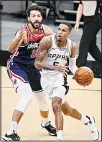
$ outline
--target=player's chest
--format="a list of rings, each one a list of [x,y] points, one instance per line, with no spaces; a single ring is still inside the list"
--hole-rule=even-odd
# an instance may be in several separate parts
[[[41,40],[44,36],[44,34],[40,34],[34,35],[29,34],[28,37],[28,38],[27,50],[34,50],[38,49],[39,45],[39,44]]]
[[[68,50],[60,50],[56,48],[52,49],[52,50],[48,52],[48,58],[55,60],[67,60],[69,58],[70,54]]]

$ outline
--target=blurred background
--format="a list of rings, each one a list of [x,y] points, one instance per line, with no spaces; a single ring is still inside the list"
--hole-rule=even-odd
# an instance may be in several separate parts
[[[26,11],[27,7],[33,4],[37,4],[41,6],[44,10],[44,18],[45,16],[43,23],[47,25],[53,29],[53,31],[56,31],[57,27],[58,27],[59,23],[64,22],[62,21],[69,23],[74,27],[76,18],[76,13],[79,2],[80,1],[76,1],[70,0],[72,1],[64,0],[44,0],[38,1],[40,0],[18,1],[2,1],[4,0],[0,1],[0,5],[1,21],[1,49],[3,50],[7,50],[8,46],[9,43],[11,42],[15,35],[15,33],[22,24],[26,22]],[[69,38],[74,42],[77,44],[77,53],[80,40],[82,33],[83,19],[81,19],[79,31],[76,32],[73,27],[72,32],[72,33]],[[99,67],[89,53],[87,61],[88,59],[87,66],[88,66],[92,68],[95,74],[95,77],[100,77],[101,72]],[[97,44],[101,51],[101,29],[97,35]]]

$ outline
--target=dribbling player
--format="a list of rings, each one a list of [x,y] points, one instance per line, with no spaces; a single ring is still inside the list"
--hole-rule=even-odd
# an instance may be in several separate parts
[[[71,32],[71,25],[62,23],[59,26],[56,34],[54,35],[49,36],[42,39],[39,46],[39,51],[37,55],[37,57],[34,63],[36,67],[37,68],[42,69],[41,78],[41,84],[44,91],[48,94],[51,99],[52,97],[52,106],[55,117],[55,122],[57,133],[57,139],[58,141],[62,141],[63,139],[63,116],[62,112],[66,115],[70,116],[81,121],[86,125],[88,126],[92,135],[92,139],[94,140],[98,140],[99,136],[97,128],[96,128],[94,119],[92,116],[84,115],[83,115],[75,109],[69,106],[69,105],[64,99],[65,94],[67,94],[69,86],[67,86],[67,78],[68,66],[66,66],[68,59],[69,61],[69,68],[74,75],[77,69],[78,69],[76,65],[76,45],[72,41],[68,39],[68,37]]]

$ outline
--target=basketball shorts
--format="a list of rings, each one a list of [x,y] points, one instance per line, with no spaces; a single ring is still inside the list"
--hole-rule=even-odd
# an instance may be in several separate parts
[[[58,74],[59,75],[54,75],[41,73],[41,85],[44,91],[44,92],[48,94],[49,98],[58,97],[62,98],[63,101],[65,95],[68,93],[69,87],[67,84],[66,78],[61,76]]]
[[[21,65],[16,64],[18,63],[8,61],[7,64],[7,72],[9,76],[9,77],[15,86],[16,81],[19,80],[25,83],[29,83],[31,87],[32,91],[37,92],[42,91],[41,82],[40,84],[41,75],[39,70],[38,69],[25,67]]]

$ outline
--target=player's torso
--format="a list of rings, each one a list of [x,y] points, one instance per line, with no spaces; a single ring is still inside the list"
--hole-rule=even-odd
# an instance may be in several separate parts
[[[37,50],[39,46],[39,43],[44,36],[44,33],[42,25],[40,29],[39,28],[39,33],[35,35],[35,34],[33,35],[30,31],[27,25],[25,25],[26,31],[27,31],[28,41],[26,45],[23,45],[21,46],[12,54],[11,59],[13,59],[14,62],[24,65],[29,66],[33,66],[34,64],[35,55]]]
[[[69,57],[71,54],[71,40],[69,40],[68,38],[67,43],[65,48],[59,48],[56,41],[55,35],[50,37],[52,38],[52,45],[48,52],[48,54],[45,59],[45,63],[51,65],[59,66],[60,65],[66,65],[67,61],[68,61]],[[43,71],[45,74],[46,72],[49,73],[53,74],[57,74],[60,72],[44,70]]]

